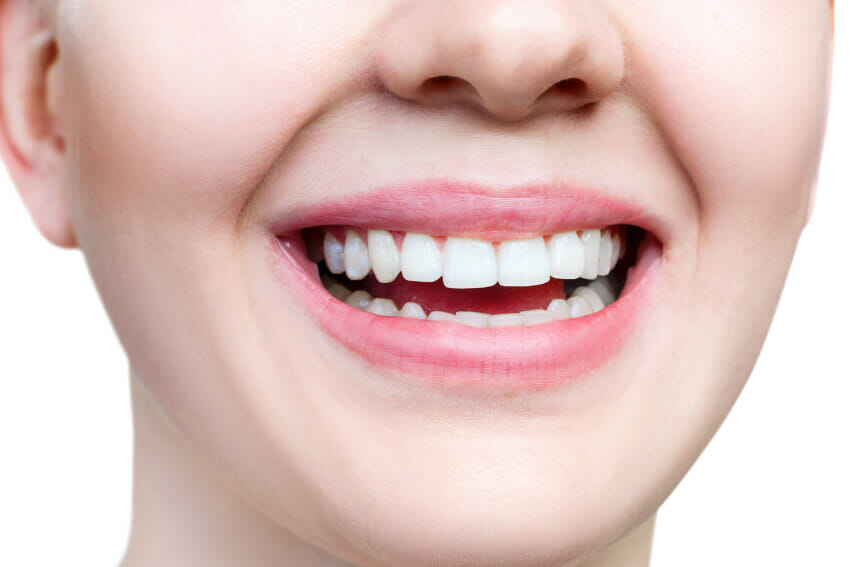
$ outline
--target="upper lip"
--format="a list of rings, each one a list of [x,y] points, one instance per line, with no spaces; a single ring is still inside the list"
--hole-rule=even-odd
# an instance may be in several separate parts
[[[436,236],[462,236],[479,238],[495,242],[532,237],[566,231],[626,224],[646,229],[664,243],[669,236],[669,226],[661,217],[651,212],[646,204],[620,198],[606,191],[594,190],[564,182],[538,183],[495,189],[471,183],[429,180],[419,183],[404,183],[302,206],[272,219],[271,230],[274,234],[283,235],[305,228],[319,226],[353,226],[430,234]]]

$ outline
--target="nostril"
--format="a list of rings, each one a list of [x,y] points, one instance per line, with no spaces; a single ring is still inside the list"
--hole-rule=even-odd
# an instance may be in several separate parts
[[[440,75],[426,79],[419,88],[420,94],[423,98],[432,100],[436,102],[444,102],[453,98],[465,98],[471,95],[474,96],[477,92],[473,85],[464,79],[455,76],[447,75]]]
[[[552,90],[556,91],[559,94],[568,96],[571,98],[583,98],[587,93],[588,88],[587,83],[583,80],[575,77],[559,81],[553,85]]]

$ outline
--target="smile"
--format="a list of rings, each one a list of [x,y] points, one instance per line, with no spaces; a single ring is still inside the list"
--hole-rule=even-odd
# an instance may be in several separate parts
[[[346,202],[326,203],[289,216],[273,225],[271,251],[280,275],[323,329],[346,348],[369,363],[451,384],[481,383],[512,388],[540,388],[580,377],[619,351],[634,328],[649,295],[651,280],[663,252],[661,242],[648,227],[653,221],[635,206],[585,194],[547,189],[530,189],[493,195],[473,188],[445,186],[424,191],[406,189],[359,196]],[[432,212],[419,216],[425,207]]]

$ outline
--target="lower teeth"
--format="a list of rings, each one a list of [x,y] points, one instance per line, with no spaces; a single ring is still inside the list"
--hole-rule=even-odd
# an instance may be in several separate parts
[[[452,313],[437,310],[426,313],[423,307],[414,302],[408,302],[399,309],[393,300],[386,298],[374,298],[365,290],[351,291],[332,277],[323,274],[322,282],[327,291],[334,297],[352,307],[380,316],[398,317],[432,321],[441,321],[481,328],[492,328],[512,326],[528,326],[581,317],[596,313],[614,302],[617,296],[617,288],[608,277],[600,277],[573,290],[567,299],[553,299],[547,308],[513,313],[490,314],[467,311]]]

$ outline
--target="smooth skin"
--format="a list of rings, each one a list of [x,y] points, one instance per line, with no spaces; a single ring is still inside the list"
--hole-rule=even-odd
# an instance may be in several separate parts
[[[0,148],[37,228],[54,244],[81,249],[130,362],[136,442],[132,536],[123,565],[405,565],[647,566],[655,511],[687,471],[723,420],[743,386],[761,348],[812,200],[828,104],[832,6],[824,0],[619,0],[380,0],[357,2],[156,0],[125,2],[0,0]],[[266,247],[270,220],[302,205],[400,181],[443,177],[494,187],[567,178],[646,203],[669,227],[659,277],[638,329],[617,357],[558,391],[505,397],[450,394],[370,366],[329,339],[271,270]]]

